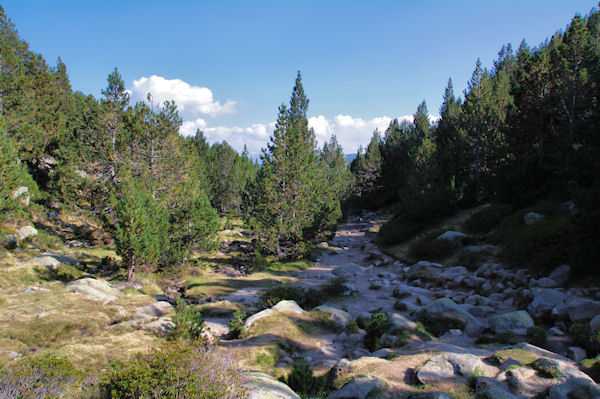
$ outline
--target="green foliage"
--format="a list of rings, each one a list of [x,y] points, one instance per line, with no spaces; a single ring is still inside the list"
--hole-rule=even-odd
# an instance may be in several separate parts
[[[23,211],[24,205],[20,202],[28,196],[34,196],[37,191],[37,186],[30,175],[27,172],[25,165],[19,160],[17,143],[11,138],[6,136],[3,126],[5,122],[0,118],[0,181],[2,181],[0,188],[0,221],[4,220],[11,216],[14,217],[22,217],[26,215]],[[14,198],[14,193],[20,187],[27,187],[28,191],[19,197]]]
[[[61,359],[50,356],[42,357],[28,357],[6,366],[4,369],[0,368],[0,397],[13,398],[22,398],[27,399],[53,397],[61,397],[73,395],[80,389],[83,378],[83,374],[78,370],[66,359]]]
[[[267,257],[262,254],[260,250],[256,249],[254,252],[254,256],[252,260],[251,266],[251,270],[254,271],[260,271],[265,270],[269,267],[270,263],[267,258]]]
[[[263,309],[272,307],[282,300],[294,300],[298,305],[304,309],[311,309],[324,303],[327,299],[341,295],[346,291],[345,282],[345,278],[333,278],[333,279],[317,288],[308,289],[286,284],[277,285],[262,292],[258,303],[258,307]]]
[[[591,331],[589,324],[581,323],[576,323],[570,326],[570,333],[572,338],[575,345],[584,348],[586,351],[588,356],[594,357],[600,355],[600,331],[595,332]]]
[[[346,324],[345,329],[345,331],[347,335],[350,335],[359,333],[360,329],[356,321],[355,320],[351,320]]]
[[[442,260],[453,254],[459,246],[457,242],[450,240],[425,237],[415,242],[411,247],[409,252],[410,256],[416,259],[422,259],[434,261],[437,260]]]
[[[169,339],[174,340],[180,340],[201,341],[203,338],[202,334],[204,321],[201,312],[190,305],[186,304],[184,300],[178,298],[175,310],[175,315],[171,318],[174,325],[173,329],[169,332]]]
[[[503,218],[512,213],[512,205],[501,203],[494,203],[485,207],[471,216],[463,225],[468,232],[475,234],[483,234],[488,232],[500,224]]]
[[[179,342],[164,344],[159,351],[138,355],[135,359],[116,366],[102,385],[106,397],[117,398],[198,398],[231,399],[248,397],[244,385],[245,379],[242,371],[238,369],[235,361],[231,356],[212,347],[207,347]]]
[[[552,268],[562,264],[569,263],[570,253],[570,244],[573,236],[572,235],[573,226],[570,220],[563,218],[547,218],[530,225],[525,225],[515,231],[505,238],[501,256],[506,261],[514,265],[522,266],[523,265],[551,270]]]
[[[535,326],[528,330],[527,335],[531,344],[541,347],[543,347],[546,345],[547,336],[547,332],[546,331],[543,327],[539,326]]]
[[[327,376],[315,377],[311,368],[307,362],[298,362],[294,364],[291,372],[287,378],[281,378],[281,381],[285,383],[303,399],[324,398],[328,394],[327,385]]]
[[[244,331],[244,322],[246,318],[246,313],[239,310],[236,310],[231,318],[228,323],[229,327],[229,335],[230,339],[236,339],[240,337]]]
[[[62,281],[67,282],[79,279],[83,276],[83,272],[74,266],[69,264],[63,264],[58,265],[53,271],[53,276],[57,279]]]
[[[372,316],[370,320],[366,326],[366,334],[363,340],[365,347],[371,352],[379,349],[379,341],[381,337],[386,330],[388,322],[385,314],[381,313],[377,313]]]
[[[531,367],[539,372],[540,376],[546,378],[550,378],[554,379],[562,377],[562,372],[558,368],[558,364],[554,361],[550,360],[546,358],[540,358],[530,364]]]
[[[105,217],[107,227],[113,232],[117,254],[123,258],[122,266],[128,269],[127,278],[129,282],[133,279],[135,270],[138,265],[155,266],[163,253],[167,240],[164,236],[167,230],[168,222],[166,218],[165,211],[154,199],[151,192],[144,182],[134,179],[129,173],[125,173],[115,193],[111,194],[111,202],[114,214]]]
[[[308,104],[301,82],[300,72],[298,74],[288,109],[284,104],[280,107],[275,129],[270,143],[261,158],[263,164],[254,181],[250,184],[244,201],[245,219],[254,232],[256,245],[262,253],[274,255],[281,259],[292,259],[308,253],[313,243],[335,225],[335,218],[341,216],[339,201],[329,190],[331,186],[325,181],[326,175],[319,168],[315,145],[314,131],[308,128],[307,108]]]

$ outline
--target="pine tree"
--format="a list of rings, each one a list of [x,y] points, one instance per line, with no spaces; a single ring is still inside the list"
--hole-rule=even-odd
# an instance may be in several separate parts
[[[156,267],[165,250],[165,246],[168,241],[166,234],[168,230],[168,222],[165,210],[153,197],[150,189],[145,182],[132,177],[129,169],[125,169],[122,173],[119,183],[111,194],[112,215],[106,215],[107,225],[114,235],[116,253],[122,258],[122,267],[127,269],[127,281],[132,281],[138,268],[144,265],[151,270]]]
[[[282,105],[279,109],[279,113],[273,135],[267,149],[263,151],[262,159],[263,165],[254,182],[250,185],[248,194],[245,200],[246,219],[254,232],[257,246],[262,252],[276,255],[280,258],[294,258],[306,252],[319,232],[314,229],[320,222],[314,218],[319,211],[318,172],[315,150],[315,139],[313,130],[308,128],[307,108],[308,104],[301,82],[301,76],[298,72],[289,107]]]

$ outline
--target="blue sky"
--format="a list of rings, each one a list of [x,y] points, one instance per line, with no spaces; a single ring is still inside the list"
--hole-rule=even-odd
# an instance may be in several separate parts
[[[575,13],[587,14],[597,1],[564,0],[486,1],[481,0],[311,1],[276,0],[268,1],[241,1],[63,0],[3,0],[2,4],[23,38],[53,65],[60,55],[67,66],[73,89],[99,97],[108,74],[117,66],[135,99],[143,98],[149,89],[158,100],[173,98],[178,102],[184,120],[183,135],[202,128],[210,141],[225,140],[240,150],[245,142],[254,154],[267,142],[280,103],[288,101],[297,70],[302,72],[305,91],[310,99],[309,116],[320,141],[335,132],[347,153],[355,152],[359,144],[367,144],[374,128],[385,129],[390,119],[410,116],[424,98],[432,115],[437,115],[446,81],[452,77],[457,95],[463,91],[478,57],[489,67],[503,44],[512,43],[516,49],[523,38],[531,45],[536,45],[567,25]]]

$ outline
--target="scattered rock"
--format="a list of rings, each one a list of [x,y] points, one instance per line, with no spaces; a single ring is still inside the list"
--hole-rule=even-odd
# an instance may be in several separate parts
[[[600,301],[596,301],[591,299],[578,297],[572,297],[565,301],[563,305],[557,308],[553,314],[560,315],[566,313],[572,322],[579,322],[588,321],[600,314]]]
[[[16,199],[20,197],[20,201],[23,206],[29,206],[30,200],[30,195],[28,195],[28,191],[29,191],[28,187],[25,186],[21,186],[15,190],[12,195],[12,198]]]
[[[26,238],[36,236],[38,233],[37,229],[36,229],[32,226],[23,226],[25,227],[21,227],[18,231],[18,233],[20,240],[25,240]]]
[[[600,330],[600,314],[598,314],[591,320],[589,324],[592,331],[595,332]]]
[[[324,305],[319,306],[314,309],[330,314],[333,321],[334,320],[339,327],[343,328],[352,320],[352,316],[347,312],[341,309],[332,306]]]
[[[452,379],[458,376],[463,376],[468,377],[473,375],[476,369],[483,370],[484,366],[479,357],[471,354],[464,354],[448,353],[450,354],[438,355],[431,358],[417,373],[417,379],[423,384],[430,384],[443,379]]]
[[[368,396],[370,392],[377,388],[381,389],[385,387],[385,381],[380,378],[372,376],[359,376],[354,378],[349,382],[343,386],[340,390],[332,392],[327,399],[364,399]]]
[[[26,262],[26,264],[32,264],[47,267],[52,269],[56,269],[61,263],[65,264],[76,265],[80,264],[80,261],[71,257],[51,252],[46,252],[33,258]]]
[[[559,286],[559,283],[551,278],[544,277],[537,280],[531,280],[531,287],[551,288],[555,288]]]
[[[541,317],[547,312],[552,312],[555,307],[565,301],[568,296],[558,289],[540,288],[538,289],[534,289],[530,292],[534,299],[528,306],[527,309],[530,315],[534,317]]]
[[[496,334],[509,333],[520,335],[526,335],[529,329],[534,327],[534,322],[530,315],[525,311],[515,311],[490,318],[490,327]]]
[[[247,381],[246,386],[248,389],[248,399],[301,399],[292,389],[282,382],[262,372],[255,371],[247,372]]]
[[[445,393],[443,392],[430,392],[428,393],[421,393],[412,395],[407,398],[411,399],[451,399],[451,397]]]
[[[586,358],[586,350],[580,347],[572,346],[567,348],[567,356],[575,362],[579,362],[584,359]]]
[[[516,399],[516,397],[508,392],[507,391],[496,388],[491,388],[486,391],[485,392],[485,399]]]
[[[395,331],[399,330],[406,331],[411,331],[416,330],[417,326],[415,322],[404,316],[398,313],[393,312],[387,314],[388,321],[390,324],[390,331]]]
[[[272,310],[274,310],[282,312],[291,312],[299,314],[304,313],[304,311],[295,301],[291,300],[282,300],[272,307]]]
[[[244,328],[249,328],[257,321],[261,319],[269,316],[273,313],[273,309],[266,309],[253,315],[247,318],[244,324]]]
[[[535,223],[545,218],[546,217],[542,214],[534,212],[527,212],[523,217],[524,222],[526,225],[530,225]]]
[[[485,328],[474,316],[450,299],[446,298],[441,298],[436,300],[432,303],[424,307],[418,315],[419,319],[425,324],[427,328],[440,334],[450,329],[455,328],[463,330],[468,336],[478,336]]]
[[[102,302],[105,304],[116,301],[117,297],[121,294],[119,290],[112,287],[109,283],[104,280],[99,280],[92,278],[85,278],[76,280],[68,284],[66,288],[68,291],[80,293],[91,300]]]
[[[16,291],[18,293],[30,294],[30,293],[43,291],[47,292],[50,291],[49,289],[42,287],[38,285],[32,285],[34,286],[29,286],[23,289]]]
[[[336,267],[332,272],[337,276],[342,277],[347,277],[358,276],[364,274],[363,268],[360,266],[354,263],[349,263],[351,264],[348,264]]]
[[[456,231],[451,231],[451,230],[443,233],[436,238],[439,240],[447,240],[453,242],[459,242],[467,235],[463,233]]]
[[[550,275],[548,277],[553,280],[557,282],[561,286],[565,284],[569,278],[571,273],[571,267],[568,265],[561,265],[554,269]]]
[[[600,399],[600,388],[589,379],[579,378],[571,378],[560,384],[553,386],[549,389],[547,398],[550,399],[578,398],[579,399]]]
[[[137,308],[135,313],[134,318],[149,318],[160,317],[169,312],[173,310],[173,306],[169,302],[163,301],[158,301],[158,302],[145,306]]]
[[[152,331],[160,335],[164,335],[170,332],[174,326],[173,323],[169,317],[163,317],[140,325],[141,329]]]

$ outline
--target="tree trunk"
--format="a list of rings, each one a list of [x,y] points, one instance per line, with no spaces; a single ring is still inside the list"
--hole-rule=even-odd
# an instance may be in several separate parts
[[[128,267],[127,280],[128,282],[132,282],[134,277],[135,269],[135,255],[131,255],[129,269]]]

